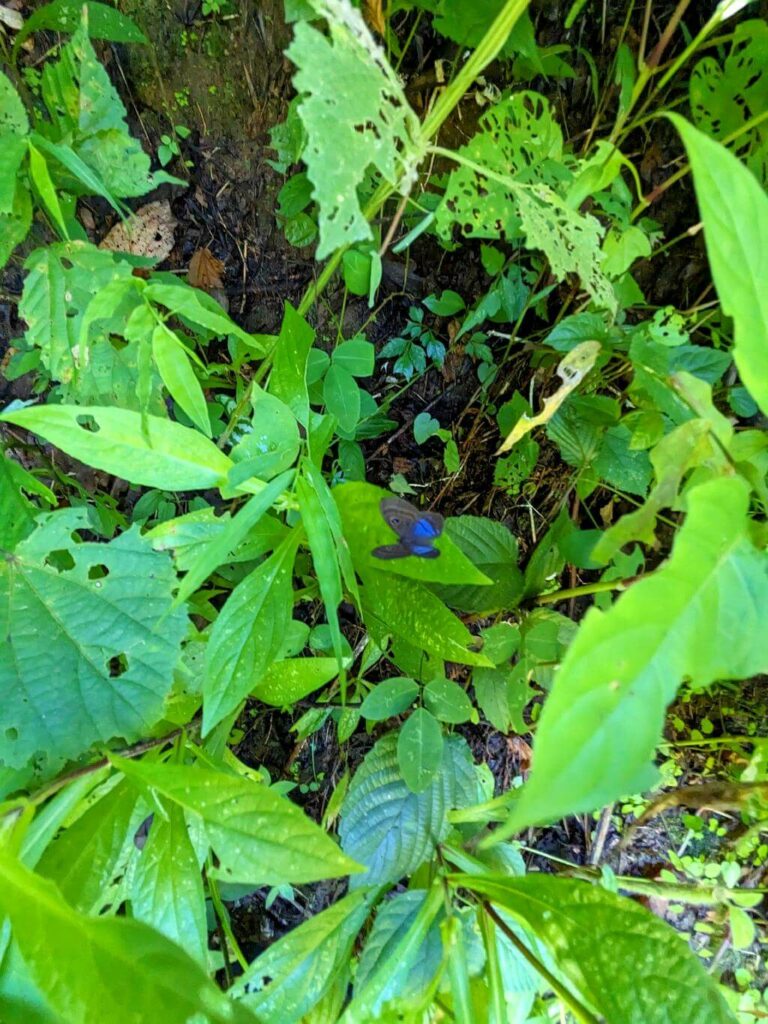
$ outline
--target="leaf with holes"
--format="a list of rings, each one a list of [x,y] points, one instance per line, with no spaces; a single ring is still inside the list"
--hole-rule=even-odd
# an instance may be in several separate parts
[[[373,166],[391,185],[409,187],[421,154],[420,126],[381,47],[375,41],[357,9],[327,0],[313,0],[312,7],[329,22],[328,38],[304,20],[298,23],[287,55],[298,68],[293,80],[300,97],[299,115],[309,137],[303,155],[313,187],[312,198],[318,203],[320,239],[316,255],[320,260],[342,246],[374,236],[361,208],[357,191],[369,167]]]
[[[167,554],[155,552],[135,527],[108,543],[73,542],[72,531],[91,528],[86,515],[70,509],[44,516],[37,530],[19,544],[12,558],[1,563],[2,589],[0,659],[0,692],[4,709],[4,730],[0,736],[0,761],[17,768],[39,753],[54,764],[81,754],[93,744],[118,738],[129,743],[145,735],[161,716],[188,623],[183,607],[171,612],[172,589],[177,581]]]

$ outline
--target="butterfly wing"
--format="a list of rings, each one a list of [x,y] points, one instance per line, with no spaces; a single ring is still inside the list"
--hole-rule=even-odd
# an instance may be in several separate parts
[[[383,518],[399,537],[400,543],[396,545],[387,545],[377,549],[372,553],[378,558],[397,558],[412,554],[418,557],[435,558],[441,553],[433,547],[433,542],[441,534],[443,527],[443,518],[439,513],[421,512],[400,498],[384,498],[380,505]]]

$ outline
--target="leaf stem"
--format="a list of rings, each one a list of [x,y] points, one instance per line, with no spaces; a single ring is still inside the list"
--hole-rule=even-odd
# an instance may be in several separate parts
[[[538,605],[555,603],[559,601],[583,596],[595,593],[626,590],[629,585],[643,578],[644,574],[638,576],[615,580],[600,581],[582,586],[562,589],[549,594],[540,595],[536,598],[534,603]]]
[[[227,950],[228,943],[238,963],[244,971],[248,969],[248,962],[244,956],[234,935],[229,914],[223,903],[217,881],[211,874],[213,866],[210,853],[209,852],[206,867],[206,878],[211,899],[217,918],[224,936],[222,943],[222,950],[228,982],[231,983],[231,978]]]

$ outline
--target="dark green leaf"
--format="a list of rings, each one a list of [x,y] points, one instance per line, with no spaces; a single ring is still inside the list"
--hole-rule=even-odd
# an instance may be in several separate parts
[[[361,706],[360,710],[363,717],[371,721],[382,721],[406,711],[417,697],[419,692],[419,687],[412,679],[405,677],[395,677],[380,682],[368,693]]]
[[[457,683],[446,678],[437,678],[430,681],[424,688],[424,699],[426,706],[439,721],[451,724],[459,724],[469,720],[472,713],[472,704],[464,689]]]

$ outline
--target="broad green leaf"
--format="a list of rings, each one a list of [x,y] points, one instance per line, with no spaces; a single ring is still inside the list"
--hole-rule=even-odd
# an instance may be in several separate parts
[[[399,731],[397,749],[400,772],[409,789],[415,793],[421,793],[431,784],[439,771],[443,759],[444,742],[440,725],[432,714],[424,708],[417,708],[408,718]]]
[[[56,837],[43,854],[38,866],[39,873],[55,882],[67,903],[83,913],[100,913],[106,901],[105,893],[114,876],[126,841],[133,843],[129,829],[137,799],[137,792],[122,779],[117,784]]]
[[[253,412],[249,430],[232,450],[230,454],[236,464],[230,475],[230,483],[235,486],[252,475],[266,481],[288,469],[294,464],[301,446],[298,423],[292,410],[281,400],[255,386],[252,395]]]
[[[207,966],[207,932],[204,890],[200,867],[187,827],[182,809],[178,804],[168,803],[163,806],[163,813],[154,814],[145,844],[138,857],[133,874],[130,895],[133,916],[149,925],[187,951],[194,959]]]
[[[175,334],[162,323],[156,325],[152,335],[152,355],[163,382],[172,398],[200,431],[208,437],[212,434],[207,404],[202,389],[193,369],[186,349]]]
[[[0,135],[6,143],[9,136],[25,136],[29,131],[29,120],[23,103],[17,91],[6,74],[0,70]]]
[[[94,298],[108,286],[131,288],[131,267],[111,253],[84,242],[74,240],[34,250],[24,263],[27,274],[19,310],[20,314],[27,324],[26,341],[41,348],[42,361],[54,380],[70,383],[79,375],[87,374],[89,367],[87,345],[81,335],[88,308]],[[100,329],[103,333],[121,328],[124,322],[119,319],[121,311],[115,302]]]
[[[768,251],[763,241],[768,231],[768,198],[755,178],[726,148],[694,128],[679,115],[669,114],[670,118],[682,136],[691,164],[696,194],[704,226],[704,235],[713,278],[724,312],[734,318],[734,359],[742,380],[763,412],[768,414],[768,294],[764,284],[768,274]]]
[[[343,671],[342,640],[338,617],[338,607],[343,598],[340,567],[337,558],[334,538],[318,494],[303,472],[297,482],[297,493],[302,520],[309,544],[332,639],[334,651],[338,662],[339,671]]]
[[[187,1024],[194,1017],[221,1024],[253,1024],[254,1019],[248,1010],[230,1001],[208,977],[204,969],[175,944],[141,922],[120,917],[85,917],[73,911],[63,900],[56,886],[20,865],[7,854],[0,852],[0,911],[11,920],[14,936],[32,978],[61,1021],[83,1024],[98,1020],[104,1024],[126,1024],[126,1007],[134,1020],[155,1020],[160,1006],[165,1024]]]
[[[441,552],[440,557],[433,559],[410,557],[385,561],[373,557],[371,553],[375,547],[396,542],[398,538],[383,519],[380,507],[381,499],[393,496],[388,492],[365,482],[349,482],[334,488],[332,492],[340,513],[344,531],[356,568],[363,574],[370,569],[424,581],[457,584],[487,585],[490,580],[461,551],[447,535],[448,529],[436,540],[435,547]]]
[[[300,535],[295,529],[273,554],[235,587],[213,625],[207,645],[204,684],[203,736],[208,734],[215,725],[232,712],[257,685],[281,648],[285,623],[290,620],[293,601],[292,584],[292,569]]]
[[[372,231],[360,207],[357,189],[371,165],[393,186],[412,176],[421,154],[420,125],[405,97],[399,81],[358,12],[350,6],[312,0],[315,11],[329,22],[329,37],[304,21],[296,24],[293,41],[285,54],[298,67],[293,82],[300,99],[299,115],[309,138],[302,155],[313,187],[312,198],[318,203],[320,239],[316,255],[321,260],[340,247],[372,237]]]
[[[517,540],[503,524],[484,517],[466,515],[448,519],[446,526],[446,535],[482,574],[491,581],[491,586],[477,586],[475,580],[467,580],[465,585],[455,586],[438,586],[432,589],[450,606],[465,612],[487,613],[510,610],[516,607],[522,597],[523,585],[522,574],[518,566],[519,554]]]
[[[11,213],[0,213],[0,268],[5,266],[13,251],[26,237],[32,223],[32,201],[28,189],[20,183],[16,186]]]
[[[132,20],[107,4],[89,0],[53,0],[32,13],[27,19],[14,41],[14,57],[23,41],[31,33],[45,29],[50,29],[56,32],[75,32],[81,24],[83,7],[87,7],[88,21],[88,33],[91,38],[126,43],[146,43],[147,39]]]
[[[0,133],[0,139],[2,143],[0,150],[0,214],[5,215],[12,214],[16,192],[20,184],[17,180],[17,174],[28,151],[28,142],[24,135],[11,133],[7,134]],[[0,103],[2,103],[2,81],[0,77]],[[0,126],[2,123],[2,113],[0,113]]]
[[[736,154],[765,186],[768,181],[768,141],[765,120],[752,124],[755,114],[768,108],[768,76],[764,55],[768,46],[768,25],[761,18],[754,18],[736,25],[730,38],[730,46],[721,66],[715,56],[706,56],[696,64],[690,76],[689,91],[691,115],[697,127],[709,137],[723,143],[730,138]]]
[[[15,942],[11,943],[0,963],[0,1017],[5,1024],[61,1024],[61,1017],[52,1010],[35,984]],[[6,919],[6,923],[10,934],[10,926]]]
[[[273,367],[269,382],[269,391],[291,408],[299,421],[306,427],[309,421],[309,401],[307,387],[307,364],[315,333],[308,323],[290,304],[286,302],[280,333],[276,341],[273,357]]]
[[[301,657],[272,662],[252,691],[252,695],[263,702],[276,707],[288,707],[332,680],[339,672],[339,663],[336,658],[322,657]]]
[[[377,636],[388,632],[440,659],[470,665],[491,665],[486,656],[472,649],[475,639],[464,624],[425,586],[419,582],[396,575],[371,569],[364,576],[364,587],[361,593],[365,621]]]
[[[458,886],[472,890],[508,912],[551,952],[560,972],[565,975],[581,1001],[593,1009],[606,1024],[666,1024],[689,1021],[699,1024],[735,1024],[714,980],[676,932],[638,903],[591,884],[533,873],[525,877],[501,879],[469,875],[453,876],[452,881]]]
[[[323,400],[327,410],[335,417],[341,429],[346,433],[353,432],[360,418],[361,400],[360,390],[354,378],[344,366],[332,362],[325,376],[323,384]]]
[[[212,441],[198,432],[175,422],[150,415],[146,417],[148,441],[142,430],[142,416],[136,412],[102,407],[45,405],[4,412],[0,418],[34,432],[80,461],[135,484],[167,490],[201,490],[223,484],[232,462]]]
[[[472,713],[472,704],[464,689],[456,682],[443,677],[439,677],[430,681],[424,688],[424,701],[426,706],[439,721],[451,724],[459,724],[469,720]]]
[[[155,552],[135,527],[108,543],[72,542],[72,531],[92,528],[84,512],[65,510],[42,517],[39,528],[19,544],[13,556],[0,565],[2,580],[0,679],[5,728],[0,736],[0,759],[19,768],[33,755],[47,756],[51,762],[79,756],[93,743],[120,737],[129,743],[145,735],[161,716],[163,701],[169,690],[188,622],[184,609],[171,610],[172,591],[176,580],[168,555]]]
[[[406,711],[418,696],[419,687],[413,680],[407,677],[394,677],[378,682],[375,686],[367,695],[362,703],[360,710],[363,717],[370,721],[382,721]]]
[[[359,870],[359,866],[339,849],[323,830],[285,797],[279,795],[266,785],[241,776],[207,768],[153,763],[113,757],[113,763],[130,779],[144,787],[149,786],[162,796],[200,818],[211,846],[219,860],[215,875],[225,881],[271,885],[294,884],[341,876]]]
[[[56,505],[56,499],[52,492],[12,459],[8,458],[5,452],[0,452],[0,548],[9,551],[13,550],[17,542],[30,533],[34,527],[35,519],[39,509],[26,498],[24,491],[41,495],[52,505]]]
[[[140,196],[150,191],[162,182],[178,181],[161,170],[150,174],[150,159],[141,146],[129,133],[125,108],[104,67],[97,58],[87,33],[84,22],[74,33],[70,42],[61,49],[59,60],[46,63],[42,72],[41,92],[51,120],[38,122],[38,131],[52,142],[70,145],[78,157],[93,170],[108,191],[116,197]]]
[[[560,667],[537,728],[533,772],[508,823],[494,833],[494,842],[530,824],[604,806],[623,794],[647,790],[655,777],[651,760],[661,735],[664,713],[684,677],[699,689],[718,679],[744,679],[768,669],[768,651],[753,639],[762,633],[768,596],[768,554],[753,547],[749,532],[747,485],[738,477],[711,480],[688,492],[688,515],[674,542],[671,558],[651,576],[635,584],[605,613],[590,609]]]
[[[250,348],[262,354],[260,345],[254,336],[249,334],[232,321],[220,306],[205,293],[188,285],[174,285],[161,282],[153,282],[144,289],[144,298],[167,308],[170,312],[180,315],[194,323],[211,331],[220,336],[233,335],[243,341]]]
[[[65,216],[62,210],[56,190],[45,160],[41,153],[30,142],[29,147],[29,164],[30,176],[36,190],[43,204],[54,223],[61,237],[66,240],[70,239]]]
[[[368,377],[374,373],[375,351],[374,345],[362,337],[356,337],[339,344],[334,350],[332,356],[333,364],[344,368],[352,377]]]
[[[278,1021],[282,1024],[293,1024],[301,1019],[317,1004],[328,990],[336,975],[346,967],[353,944],[370,910],[370,891],[360,888],[304,922],[274,943],[254,961],[237,981],[233,994],[263,1019]]]
[[[483,651],[496,666],[507,662],[518,649],[520,645],[520,631],[518,626],[510,622],[503,621],[482,630]]]
[[[447,815],[450,810],[473,805],[480,799],[476,772],[468,746],[463,739],[453,736],[446,738],[441,766],[434,781],[421,793],[413,793],[403,780],[398,765],[398,733],[390,732],[376,743],[354,775],[342,806],[339,830],[343,851],[368,868],[367,872],[351,882],[351,886],[392,882],[411,874],[432,855],[435,847],[450,831]]]
[[[269,509],[289,485],[293,477],[293,471],[287,471],[274,479],[255,495],[227,522],[216,518],[214,524],[217,528],[212,537],[207,529],[199,536],[203,542],[188,560],[179,558],[178,550],[176,555],[177,567],[186,571],[174,603],[179,604],[187,600],[219,566],[234,556],[239,561],[238,548],[247,543],[254,531]],[[168,539],[172,527],[166,526],[151,532],[155,547],[176,546],[179,542],[179,531],[174,529],[170,544],[155,539],[161,535]],[[247,558],[256,557],[265,550],[260,546],[243,552]],[[284,531],[280,523],[274,523],[278,528],[277,539],[282,540]],[[193,544],[196,536],[190,534],[190,539]],[[210,520],[206,517],[206,526],[210,525]]]
[[[418,912],[424,905],[427,895],[425,889],[410,889],[395,894],[381,903],[370,931],[366,938],[355,977],[355,993],[364,991],[377,969],[387,971],[388,982],[372,1005],[372,1013],[379,1017],[386,1002],[393,1002],[393,1010],[401,1000],[411,1007],[419,1005],[430,996],[430,986],[443,960],[443,945],[438,921],[445,916],[442,908],[425,935],[417,951],[418,955],[407,961],[393,955],[401,938],[412,925]]]
[[[556,277],[563,281],[571,272],[579,275],[585,288],[597,305],[612,311],[617,307],[614,292],[602,268],[601,238],[603,229],[595,217],[573,210],[560,195],[550,168],[562,159],[562,134],[544,97],[532,91],[520,91],[496,104],[480,118],[480,128],[468,144],[457,151],[458,169],[452,172],[442,201],[436,212],[436,225],[440,236],[449,239],[456,224],[466,237],[518,240],[524,235],[528,248],[543,250]]]

